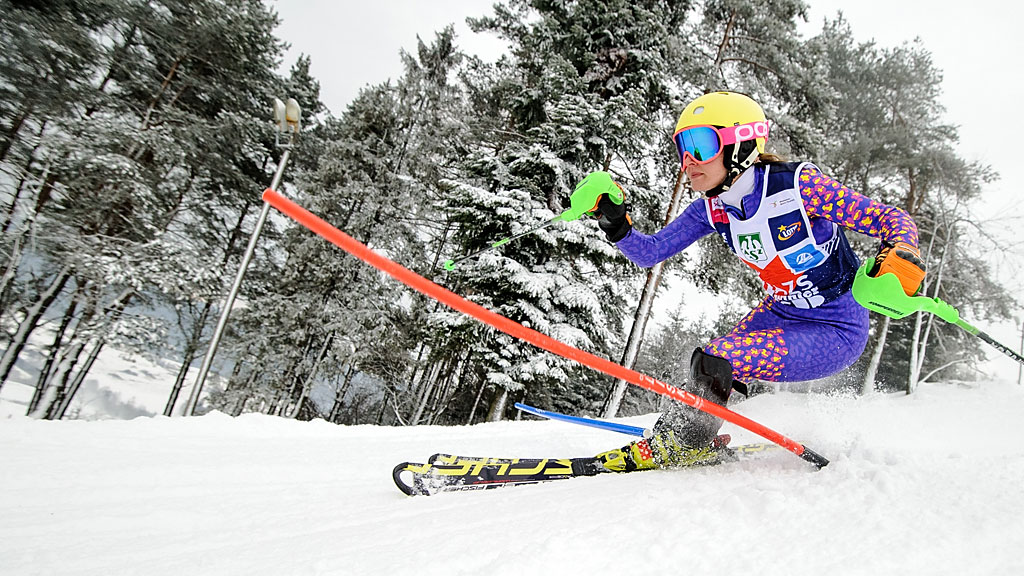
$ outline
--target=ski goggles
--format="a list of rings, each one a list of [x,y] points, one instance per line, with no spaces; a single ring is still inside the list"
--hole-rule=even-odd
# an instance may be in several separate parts
[[[724,146],[744,141],[768,137],[769,129],[767,122],[763,120],[740,125],[727,127],[717,127],[710,125],[703,125],[686,127],[675,133],[673,137],[681,161],[685,167],[687,156],[695,164],[706,164],[717,158],[721,153]]]

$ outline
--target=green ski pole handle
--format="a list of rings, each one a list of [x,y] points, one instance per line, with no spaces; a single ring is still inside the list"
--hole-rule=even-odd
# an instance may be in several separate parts
[[[868,276],[868,271],[874,266],[874,258],[870,258],[857,270],[851,291],[856,301],[865,308],[896,319],[900,319],[919,311],[929,312],[979,338],[1023,365],[1024,357],[1002,344],[992,339],[989,335],[961,319],[957,309],[938,298],[930,298],[923,296],[909,296],[905,293],[899,280],[894,274],[887,273],[877,277]]]
[[[897,276],[889,273],[874,277],[869,276],[868,272],[874,264],[875,258],[870,258],[858,269],[853,283],[852,292],[856,301],[864,307],[895,319],[900,319],[919,311],[926,311],[935,314],[947,322],[955,324],[959,321],[959,313],[957,309],[937,298],[929,298],[922,296],[909,296],[905,293]]]
[[[609,172],[592,172],[578,184],[570,198],[570,208],[561,213],[561,218],[566,221],[577,220],[585,214],[590,214],[596,210],[602,196],[606,194],[613,203],[620,205],[624,202],[624,194],[622,190],[613,180]]]

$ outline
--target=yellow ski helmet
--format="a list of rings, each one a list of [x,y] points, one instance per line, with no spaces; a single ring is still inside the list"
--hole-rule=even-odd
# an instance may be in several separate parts
[[[720,156],[727,173],[725,179],[714,188],[704,192],[709,197],[714,197],[729,189],[734,179],[755,163],[765,150],[769,129],[766,117],[761,107],[751,98],[742,94],[730,92],[713,92],[699,97],[686,106],[679,118],[673,137],[684,169],[688,159],[699,164],[709,163]]]
[[[680,116],[675,128],[675,133],[692,126],[709,125],[720,127],[730,127],[760,122],[768,122],[760,105],[748,96],[738,93],[721,91],[709,93],[699,97],[686,106]],[[758,152],[764,154],[767,136],[755,138]]]

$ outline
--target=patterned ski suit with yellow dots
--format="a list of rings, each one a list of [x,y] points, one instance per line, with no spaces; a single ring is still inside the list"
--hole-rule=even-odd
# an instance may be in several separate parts
[[[863,353],[868,333],[868,311],[855,302],[849,290],[859,263],[842,230],[854,230],[889,243],[902,242],[918,245],[917,227],[906,211],[874,201],[853,191],[825,175],[811,163],[774,163],[754,166],[754,189],[743,197],[739,206],[730,206],[715,198],[694,200],[674,222],[651,236],[633,230],[615,245],[633,262],[647,268],[680,252],[705,235],[717,233],[740,259],[760,275],[768,296],[737,323],[729,333],[708,343],[703,349],[706,353],[729,359],[736,379],[786,382],[812,380],[834,374],[851,365]]]

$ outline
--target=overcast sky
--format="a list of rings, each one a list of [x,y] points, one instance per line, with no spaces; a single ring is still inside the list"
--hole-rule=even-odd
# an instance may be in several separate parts
[[[1020,144],[1012,145],[1024,131],[1024,74],[1019,60],[1024,56],[1024,10],[1021,3],[1004,0],[978,0],[956,3],[937,1],[925,3],[906,0],[859,0],[853,3],[836,0],[811,0],[810,19],[802,31],[806,37],[818,31],[825,16],[834,16],[841,8],[859,40],[875,40],[882,46],[894,46],[919,36],[944,74],[944,97],[948,121],[960,126],[963,157],[991,164],[1005,177],[1010,174]],[[285,64],[290,65],[301,52],[312,55],[313,74],[321,81],[323,101],[334,114],[340,114],[361,87],[401,75],[399,49],[414,50],[417,33],[428,42],[436,30],[454,22],[463,49],[494,60],[503,44],[492,36],[474,34],[465,26],[465,17],[490,13],[493,0],[380,0],[373,2],[314,0],[273,0],[282,22],[277,35],[291,44]]]
[[[985,215],[1023,214],[1024,210],[1003,201],[1024,199],[1016,185],[1011,185],[1024,134],[1024,29],[1024,10],[1021,3],[1008,0],[974,0],[969,2],[890,0],[810,0],[810,18],[802,31],[805,38],[819,32],[824,17],[834,17],[841,8],[859,41],[875,40],[879,46],[892,47],[919,37],[944,75],[942,100],[947,110],[946,121],[959,126],[961,141],[959,152],[964,158],[990,164],[1003,178],[991,187],[980,210]],[[283,21],[276,34],[291,45],[284,63],[285,71],[301,52],[312,56],[312,73],[321,83],[323,101],[335,115],[341,114],[360,88],[400,76],[399,49],[415,50],[417,34],[429,42],[435,31],[454,22],[462,49],[493,61],[504,45],[493,36],[473,34],[465,24],[465,17],[489,14],[494,0],[385,0],[354,2],[350,0],[271,0]],[[1001,330],[1006,344],[1015,345],[1013,333]],[[1022,272],[1019,265],[1003,273],[1016,275]]]

